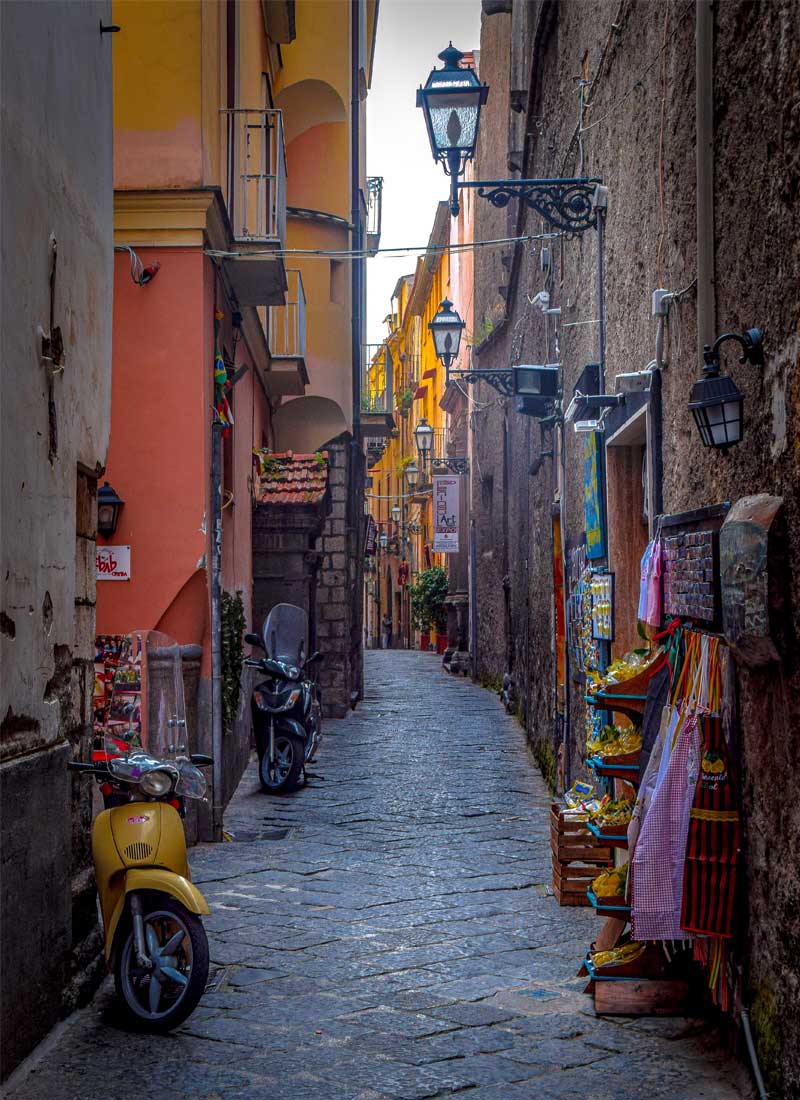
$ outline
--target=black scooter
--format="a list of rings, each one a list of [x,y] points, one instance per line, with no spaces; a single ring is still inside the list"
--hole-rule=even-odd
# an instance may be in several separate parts
[[[254,634],[244,635],[247,643],[264,651],[265,657],[245,660],[245,664],[264,673],[266,678],[254,686],[251,704],[254,731],[259,763],[259,776],[262,789],[270,793],[286,792],[297,786],[306,766],[313,758],[322,738],[321,703],[316,683],[308,674],[310,667],[321,659],[322,654],[317,652],[306,658],[308,625],[305,610],[288,604],[280,604],[272,609],[264,625],[262,638]]]

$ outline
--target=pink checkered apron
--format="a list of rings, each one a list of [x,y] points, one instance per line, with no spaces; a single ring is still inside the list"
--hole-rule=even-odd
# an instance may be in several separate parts
[[[696,719],[693,713],[686,719],[671,754],[663,778],[654,793],[637,842],[632,861],[632,933],[635,940],[679,940],[687,937],[680,926],[685,858],[689,825],[689,814],[696,787],[699,762],[699,733]]]

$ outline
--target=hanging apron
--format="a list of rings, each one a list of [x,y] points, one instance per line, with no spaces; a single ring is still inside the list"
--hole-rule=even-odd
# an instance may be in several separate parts
[[[684,877],[680,926],[687,932],[729,938],[733,935],[736,879],[740,836],[740,825],[732,754],[723,733],[722,718],[714,713],[700,717],[701,747],[700,768],[690,814]]]

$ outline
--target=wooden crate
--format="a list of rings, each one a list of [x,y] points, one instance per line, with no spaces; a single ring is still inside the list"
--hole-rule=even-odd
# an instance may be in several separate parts
[[[598,874],[598,866],[573,863],[564,864],[554,860],[553,865],[553,892],[560,906],[586,906],[590,905],[587,893],[587,888]]]
[[[594,1003],[596,1015],[652,1016],[686,1016],[697,1015],[699,1001],[691,996],[689,983],[679,980],[667,980],[630,979],[615,981],[593,981]]]
[[[613,862],[611,847],[592,834],[585,823],[566,820],[563,815],[564,807],[555,802],[551,804],[551,824],[550,841],[554,862],[565,863],[573,862],[594,863],[607,867]]]

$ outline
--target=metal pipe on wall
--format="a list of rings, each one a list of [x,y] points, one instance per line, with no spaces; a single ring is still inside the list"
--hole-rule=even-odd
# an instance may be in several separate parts
[[[698,361],[702,362],[703,345],[713,343],[716,325],[715,312],[714,198],[714,160],[713,83],[714,65],[713,42],[713,10],[711,0],[696,0],[696,194],[697,238],[697,335]]]
[[[212,832],[214,841],[222,841],[223,807],[222,698],[221,603],[222,599],[221,578],[222,524],[222,435],[223,425],[215,419],[211,427],[212,436],[210,509],[211,513],[210,577],[211,583],[210,601],[211,655],[211,711],[213,764],[212,769],[213,790],[212,795]]]

